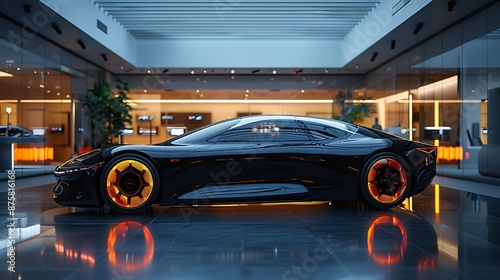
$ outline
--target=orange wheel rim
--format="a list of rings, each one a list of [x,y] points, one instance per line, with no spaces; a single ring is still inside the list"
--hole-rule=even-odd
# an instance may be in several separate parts
[[[370,194],[377,202],[390,204],[401,198],[407,187],[407,174],[405,168],[398,160],[391,158],[382,158],[373,163],[370,168],[367,177],[368,189]]]
[[[153,182],[153,177],[151,172],[147,166],[140,162],[135,160],[123,160],[114,165],[109,172],[106,179],[106,191],[108,196],[116,205],[125,209],[133,209],[138,208],[145,204],[151,196],[154,187]]]

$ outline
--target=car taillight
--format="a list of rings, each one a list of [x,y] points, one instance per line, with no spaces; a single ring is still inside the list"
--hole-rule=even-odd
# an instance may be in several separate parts
[[[429,154],[434,152],[438,149],[437,148],[436,146],[429,146],[431,147],[426,147],[416,148],[416,150],[426,153],[427,153]]]

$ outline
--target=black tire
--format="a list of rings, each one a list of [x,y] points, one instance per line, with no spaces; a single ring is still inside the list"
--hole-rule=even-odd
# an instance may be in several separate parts
[[[405,160],[399,155],[392,153],[385,152],[376,155],[369,159],[361,172],[360,185],[360,192],[364,201],[375,208],[384,209],[389,209],[399,205],[406,199],[410,192],[412,185],[412,178],[410,170]]]
[[[124,214],[136,214],[144,211],[151,206],[156,199],[158,195],[160,187],[160,179],[155,167],[150,161],[141,155],[133,154],[123,154],[114,158],[106,164],[101,175],[100,186],[100,192],[103,199],[110,208],[115,211]]]

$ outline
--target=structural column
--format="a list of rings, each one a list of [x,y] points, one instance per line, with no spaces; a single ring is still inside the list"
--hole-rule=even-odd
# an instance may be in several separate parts
[[[500,177],[500,115],[497,110],[500,110],[500,88],[495,88],[488,92],[487,112],[488,134],[488,138],[487,145],[483,145],[479,154],[478,169],[481,174],[486,175]]]

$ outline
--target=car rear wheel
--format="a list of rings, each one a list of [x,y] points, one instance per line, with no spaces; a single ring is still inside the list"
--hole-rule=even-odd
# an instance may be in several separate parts
[[[360,191],[365,201],[372,206],[382,209],[388,209],[396,206],[402,203],[407,197],[411,188],[411,174],[409,169],[404,160],[401,156],[391,153],[380,153],[369,160],[363,169],[361,176],[361,180]]]
[[[160,186],[160,182],[158,173],[151,162],[143,156],[132,154],[125,154],[116,157],[109,162],[104,169],[101,176],[101,185],[100,189],[102,197],[108,206],[114,211],[125,214],[134,214],[142,212],[152,205],[158,195]]]

